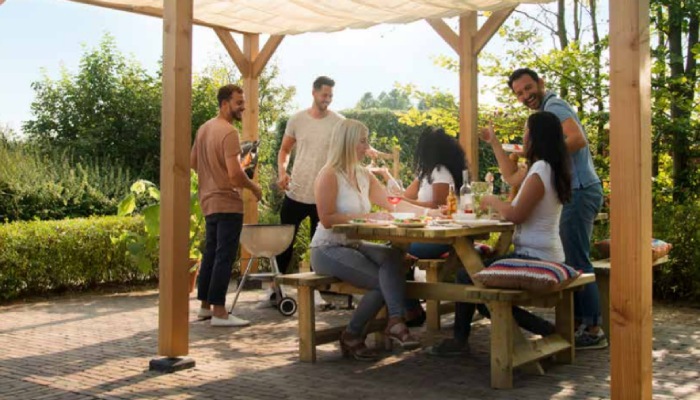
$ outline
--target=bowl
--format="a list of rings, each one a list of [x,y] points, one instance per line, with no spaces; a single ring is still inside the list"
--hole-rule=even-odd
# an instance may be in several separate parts
[[[473,213],[454,213],[452,216],[454,220],[459,221],[468,221],[475,220],[477,216]]]
[[[294,225],[279,224],[275,225],[253,224],[245,224],[242,229],[240,239],[241,245],[252,255],[256,257],[273,257],[281,253],[291,244],[294,237]]]
[[[390,213],[394,219],[399,219],[403,220],[404,219],[408,219],[415,218],[415,213],[401,212]]]

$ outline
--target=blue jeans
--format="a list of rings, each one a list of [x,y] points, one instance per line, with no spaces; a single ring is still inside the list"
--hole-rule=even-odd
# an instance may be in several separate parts
[[[383,245],[364,242],[357,246],[340,246],[340,245],[313,247],[311,251],[311,263],[315,272],[336,277],[357,287],[367,289],[351,318],[346,330],[355,335],[360,335],[369,321],[378,313],[386,302],[389,317],[404,317],[405,280],[403,274],[403,268],[404,252],[398,249]]]
[[[438,259],[443,254],[451,250],[451,245],[432,243],[411,243],[408,249],[409,254],[420,259]],[[421,307],[419,299],[410,298],[405,300],[405,308],[408,310],[416,310]],[[413,280],[413,270],[410,270],[406,277],[407,280]]]
[[[603,201],[602,185],[597,183],[587,187],[572,190],[572,200],[564,205],[560,222],[560,234],[566,258],[566,264],[585,273],[593,273],[593,267],[590,260],[590,244],[594,223]],[[574,292],[574,309],[575,319],[588,326],[600,326],[602,322],[599,291],[596,282],[584,286],[582,290]]]
[[[454,339],[463,343],[467,342],[470,333],[474,312],[478,309],[479,313],[490,319],[490,314],[485,304],[481,304],[457,302],[455,305],[455,310]],[[514,318],[519,326],[535,334],[546,336],[554,333],[554,326],[550,322],[519,307],[515,306],[512,309]],[[456,283],[467,284],[473,283],[466,271],[462,267],[457,271]],[[486,261],[484,266],[488,266],[501,259],[508,258],[535,259],[535,258],[512,253],[507,255],[494,258]]]
[[[239,242],[243,221],[243,214],[233,213],[215,213],[205,217],[206,243],[199,274],[198,292],[197,299],[215,305],[225,306],[225,299],[232,272],[232,266],[237,254]]]

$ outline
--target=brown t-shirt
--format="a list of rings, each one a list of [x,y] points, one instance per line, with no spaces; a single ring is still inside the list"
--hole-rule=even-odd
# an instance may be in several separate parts
[[[239,187],[235,188],[229,178],[226,163],[226,158],[237,157],[241,154],[241,149],[237,130],[228,122],[218,117],[209,120],[199,128],[191,152],[196,155],[197,165],[193,167],[198,175],[199,188],[198,193],[202,211],[205,216],[216,213],[243,213],[243,204]]]

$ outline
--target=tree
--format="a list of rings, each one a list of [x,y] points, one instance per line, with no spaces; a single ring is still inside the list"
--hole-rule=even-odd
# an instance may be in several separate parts
[[[392,110],[407,110],[411,107],[410,94],[403,86],[398,85],[388,93],[383,91],[376,97],[376,100],[371,92],[366,92],[357,104],[355,108],[359,110],[373,109],[382,108]]]

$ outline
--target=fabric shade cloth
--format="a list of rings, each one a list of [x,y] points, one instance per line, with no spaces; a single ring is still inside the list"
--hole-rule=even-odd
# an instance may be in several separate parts
[[[456,17],[468,11],[495,11],[516,6],[522,3],[547,3],[553,0],[194,0],[194,19],[197,24],[224,28],[232,31],[280,35],[297,34],[308,32],[330,32],[348,29],[361,29],[384,23],[404,24],[423,19]],[[114,8],[132,12],[156,16],[162,16],[163,0],[70,0],[76,2]]]

